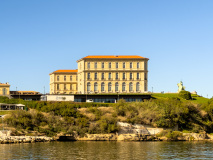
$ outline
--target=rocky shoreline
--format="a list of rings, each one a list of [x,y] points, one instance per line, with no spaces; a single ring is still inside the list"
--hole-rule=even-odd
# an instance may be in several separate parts
[[[77,135],[70,135],[54,137],[38,136],[4,136],[0,137],[0,144],[4,144],[21,143],[29,143],[42,142],[61,141],[201,141],[208,140],[213,141],[213,135],[211,135],[204,133],[183,133],[183,136],[179,137],[176,140],[165,137],[159,137],[155,135],[151,135],[133,134],[119,134],[121,135],[115,134],[87,134],[83,137],[81,137]]]
[[[87,134],[83,137],[77,136],[61,136],[57,139],[60,141],[197,141],[212,140],[213,142],[213,136],[210,135],[205,133],[183,133],[183,136],[176,138],[178,139],[173,139],[166,137],[159,137],[155,135],[151,135],[133,134],[119,134],[121,135],[115,134]]]
[[[5,137],[0,137],[0,143],[3,144],[19,143],[28,143],[43,142],[47,142],[54,141],[54,138],[52,138],[44,136],[3,136]]]

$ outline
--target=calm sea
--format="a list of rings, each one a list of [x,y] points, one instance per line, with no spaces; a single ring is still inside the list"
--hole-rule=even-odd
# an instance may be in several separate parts
[[[152,159],[156,160],[175,159],[179,160],[180,159],[213,159],[213,142],[105,142],[97,142],[89,141],[81,142],[55,142],[43,143],[21,144],[0,144],[0,159],[38,159],[36,160],[45,159],[54,159],[61,160],[59,159],[88,160],[141,160],[145,159],[149,160]]]

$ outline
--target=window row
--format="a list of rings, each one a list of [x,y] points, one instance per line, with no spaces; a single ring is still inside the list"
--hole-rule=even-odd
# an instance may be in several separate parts
[[[112,78],[112,74],[110,71],[108,74],[108,79],[111,80]],[[101,73],[101,79],[104,80],[105,78],[106,73],[105,75],[105,73]],[[98,78],[98,73],[96,73],[98,72],[94,73],[94,79],[97,80]],[[91,78],[91,73],[87,73],[87,79],[90,80]],[[119,73],[115,73],[115,79],[118,80],[119,78]],[[139,80],[140,78],[140,73],[137,73],[136,75],[136,79]],[[133,73],[129,73],[129,79],[133,79]],[[128,78],[125,76],[128,74],[124,73],[122,75],[123,80],[124,79]],[[144,79],[147,80],[147,73],[144,74]]]
[[[72,76],[65,76],[67,75],[63,76],[64,80],[64,81],[68,81],[67,80],[68,77],[70,81],[73,81],[75,78],[76,82],[78,80],[76,75],[75,77]],[[57,76],[57,81],[60,81],[60,76]]]
[[[116,82],[114,88],[115,92],[118,92],[119,90],[119,84],[120,83]],[[96,81],[94,84],[94,92],[97,92],[98,90],[98,84]],[[112,90],[112,84],[110,81],[108,84],[108,92],[111,92]],[[129,92],[132,92],[133,90],[133,84],[131,81],[129,84]],[[91,91],[91,84],[89,81],[87,84],[87,92]],[[122,92],[126,91],[126,84],[124,81],[122,84]],[[101,84],[101,91],[104,92],[105,90],[105,84],[103,81]],[[140,91],[140,84],[138,81],[136,84],[136,91]]]
[[[128,64],[130,69],[133,68],[133,64],[135,63],[131,62],[126,63],[128,62],[123,62],[122,64],[122,68],[126,68],[127,63]],[[107,67],[104,65],[107,63],[103,62],[102,61],[101,66],[102,69]],[[111,69],[112,67],[112,62],[108,62],[108,68]],[[119,67],[119,62],[115,62],[115,68],[118,69]],[[91,62],[87,62],[87,67],[89,70],[91,66]],[[94,68],[97,69],[98,67],[96,66],[98,66],[97,62],[94,62]],[[140,67],[140,62],[137,62],[136,65],[139,70]]]
[[[71,85],[63,84],[59,85],[61,84],[57,84],[56,87],[57,90],[61,90],[59,89],[64,90],[69,90],[67,89],[72,90],[77,90],[77,85],[73,85],[69,84]],[[60,86],[61,86],[61,87],[60,88]]]

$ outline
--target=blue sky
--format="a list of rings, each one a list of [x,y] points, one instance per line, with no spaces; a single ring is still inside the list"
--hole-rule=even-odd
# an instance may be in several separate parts
[[[38,0],[34,1],[24,0],[1,0],[0,5],[0,83],[10,82],[12,90],[32,90],[44,92],[44,85],[46,92],[49,92],[49,74],[55,70],[60,69],[77,69],[77,60],[88,55],[138,55],[149,58],[149,68],[148,87],[150,91],[159,92],[177,92],[177,84],[181,80],[188,91],[196,91],[203,96],[213,97],[212,73],[213,65],[212,61],[213,57],[213,0],[207,0],[204,1],[198,0],[126,0]]]

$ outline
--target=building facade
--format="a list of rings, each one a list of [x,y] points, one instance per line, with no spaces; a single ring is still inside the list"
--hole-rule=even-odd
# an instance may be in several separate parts
[[[10,87],[9,83],[5,83],[4,85],[4,83],[0,83],[0,96],[8,96],[9,98],[10,94]]]
[[[77,80],[78,79],[77,74],[78,70],[58,70],[49,74],[50,76],[50,94],[76,94],[78,89]]]
[[[143,93],[148,91],[148,59],[140,56],[87,56],[77,61],[78,65],[78,93],[86,94],[93,93]]]

